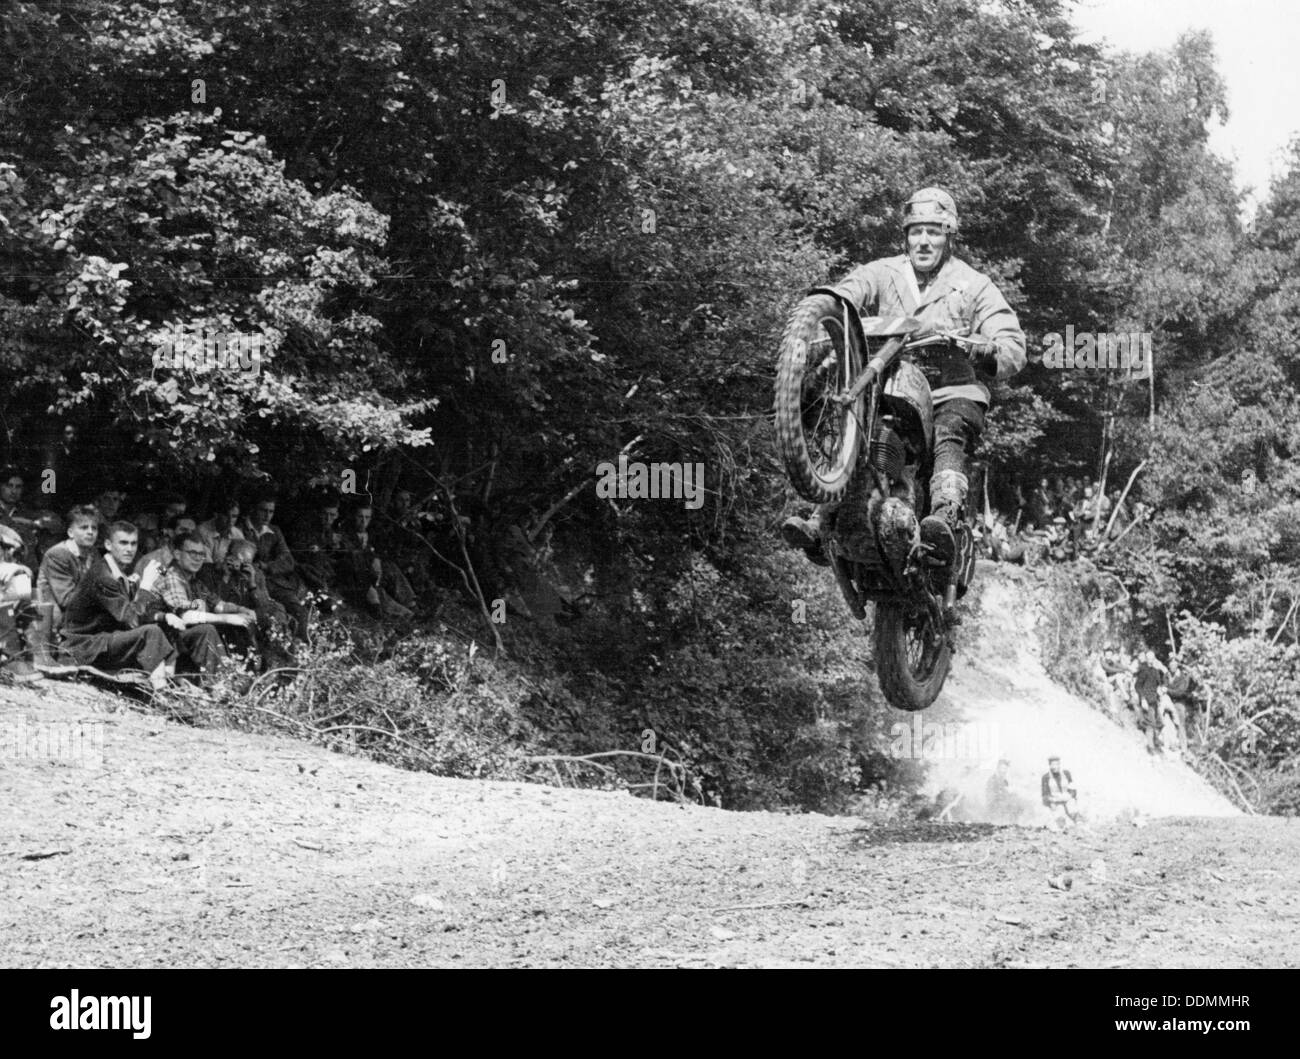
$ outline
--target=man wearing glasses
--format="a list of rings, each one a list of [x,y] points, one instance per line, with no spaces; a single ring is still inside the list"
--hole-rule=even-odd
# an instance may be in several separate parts
[[[163,571],[160,583],[160,593],[164,602],[191,628],[215,627],[222,641],[226,641],[238,653],[248,655],[256,650],[257,642],[254,630],[257,620],[256,611],[218,596],[199,574],[207,561],[208,550],[203,538],[195,531],[178,535],[172,543],[173,562]]]

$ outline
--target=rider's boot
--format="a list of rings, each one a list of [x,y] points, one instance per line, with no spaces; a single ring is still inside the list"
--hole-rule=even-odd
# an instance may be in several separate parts
[[[829,561],[825,555],[822,543],[823,522],[836,508],[837,504],[824,504],[816,507],[811,518],[806,520],[798,517],[790,517],[782,525],[782,537],[790,547],[803,549],[810,561],[820,566],[829,566]]]
[[[930,514],[921,521],[921,541],[930,548],[933,556],[947,564],[951,564],[956,552],[956,531],[960,523],[968,489],[968,479],[964,473],[954,470],[941,470],[934,473],[930,485]]]

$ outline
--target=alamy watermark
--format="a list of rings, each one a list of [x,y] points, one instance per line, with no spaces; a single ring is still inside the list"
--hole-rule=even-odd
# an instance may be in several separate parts
[[[0,724],[0,765],[23,762],[57,762],[86,768],[97,769],[103,766],[104,726],[102,722],[62,722],[38,721],[22,717]]]
[[[1052,369],[1081,369],[1126,371],[1142,377],[1150,373],[1152,365],[1152,334],[1147,332],[1103,332],[1075,331],[1073,325],[1067,325],[1064,335],[1055,331],[1044,336],[1043,366]]]
[[[260,332],[216,332],[189,326],[177,326],[168,331],[153,352],[152,363],[154,368],[165,368],[175,372],[186,371],[193,373],[221,371],[255,376],[260,373],[266,336]]]
[[[890,732],[889,756],[896,759],[985,761],[1000,757],[1000,745],[998,725],[991,722],[951,722],[945,723],[923,722],[919,714],[913,716],[911,723],[899,722],[892,725]]]
[[[704,505],[704,463],[646,463],[638,461],[630,462],[625,454],[619,454],[617,464],[607,461],[602,462],[596,466],[597,481],[596,488],[597,496],[602,499],[671,499],[684,500],[686,509],[696,510]]]

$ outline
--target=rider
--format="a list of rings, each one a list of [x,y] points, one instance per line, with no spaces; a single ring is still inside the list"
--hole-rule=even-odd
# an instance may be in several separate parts
[[[990,396],[987,382],[1006,379],[1021,371],[1026,361],[1026,345],[1016,315],[991,280],[952,255],[959,223],[953,196],[935,186],[918,190],[905,205],[902,222],[906,254],[879,259],[856,268],[834,288],[868,314],[889,317],[913,316],[934,331],[966,330],[975,343],[964,345],[965,353],[947,357],[938,364],[921,364],[930,380],[934,410],[934,456],[930,490],[930,513],[921,523],[922,540],[944,561],[950,562],[956,551],[955,531],[962,518],[968,487],[966,460],[982,432]],[[822,523],[838,504],[820,505],[809,520],[793,517],[783,524],[783,537],[790,546],[803,548],[813,561],[825,564],[821,543]]]

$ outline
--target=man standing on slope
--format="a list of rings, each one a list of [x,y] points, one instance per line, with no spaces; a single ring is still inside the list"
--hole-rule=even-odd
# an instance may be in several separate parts
[[[962,520],[968,487],[966,460],[982,432],[990,399],[988,383],[1013,377],[1026,363],[1026,342],[1015,314],[991,280],[953,255],[959,221],[953,196],[934,186],[917,191],[905,205],[902,223],[906,254],[860,265],[834,288],[869,315],[918,318],[932,331],[966,331],[976,342],[939,360],[931,358],[919,362],[930,383],[935,410],[934,462],[930,486],[930,513],[921,523],[922,539],[937,557],[950,562],[955,552],[955,530]],[[789,518],[783,526],[783,537],[790,546],[803,548],[813,561],[825,564],[821,541],[823,521],[837,505],[821,505],[811,519]]]

